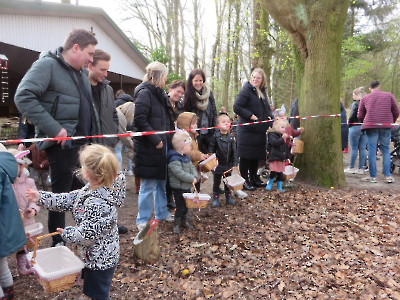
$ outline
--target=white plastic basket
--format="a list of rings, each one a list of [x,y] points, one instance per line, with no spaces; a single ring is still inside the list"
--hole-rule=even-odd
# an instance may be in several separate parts
[[[41,233],[42,233],[43,229],[43,224],[38,222],[33,224],[25,226],[24,229],[27,236],[28,237],[32,237],[37,235]]]
[[[223,180],[229,187],[232,191],[236,191],[242,189],[245,182],[245,179],[238,174],[234,174],[234,175],[226,177]]]
[[[289,165],[285,167],[285,171],[283,173],[285,182],[293,178],[295,178],[299,170],[300,169],[296,168],[292,165]]]

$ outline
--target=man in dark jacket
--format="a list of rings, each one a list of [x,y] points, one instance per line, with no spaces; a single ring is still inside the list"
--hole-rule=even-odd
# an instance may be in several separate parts
[[[109,85],[109,81],[105,79],[110,65],[111,56],[106,52],[100,49],[96,49],[93,58],[93,62],[88,64],[89,75],[88,74],[92,89],[93,101],[99,114],[101,130],[101,134],[118,134],[118,117],[114,100],[114,95],[112,87]],[[116,138],[103,138],[98,140],[99,143],[114,149]]]
[[[366,131],[368,143],[368,154],[369,170],[370,176],[362,179],[363,181],[376,182],[377,169],[376,168],[376,152],[378,140],[380,143],[380,147],[383,157],[383,174],[387,183],[391,183],[395,180],[391,177],[390,164],[390,152],[391,130],[392,125],[397,119],[399,115],[399,108],[395,97],[390,93],[381,91],[381,87],[379,81],[372,81],[370,84],[370,89],[371,93],[363,97],[360,101],[357,116],[360,121],[363,122],[361,129]]]
[[[100,124],[98,114],[92,99],[91,85],[86,75],[81,72],[92,61],[97,41],[93,34],[83,29],[73,29],[65,39],[64,45],[53,52],[48,52],[43,55],[33,64],[24,77],[18,87],[15,96],[15,103],[21,114],[32,122],[36,127],[36,137],[58,137],[95,135],[100,133]],[[79,165],[78,157],[81,146],[88,142],[87,138],[72,141],[68,140],[38,142],[37,146],[38,150],[46,150],[51,173],[52,191],[56,193],[67,192],[81,187],[82,183],[72,174]],[[63,212],[57,212],[49,211],[48,226],[49,232],[54,232],[59,228],[65,228],[65,216]],[[62,241],[61,236],[53,236],[53,246]]]

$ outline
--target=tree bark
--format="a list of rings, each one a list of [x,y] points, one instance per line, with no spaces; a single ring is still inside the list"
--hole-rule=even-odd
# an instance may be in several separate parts
[[[218,71],[218,65],[219,67],[218,59],[219,61],[218,53],[218,49],[220,49],[221,45],[221,33],[223,18],[225,10],[226,4],[225,0],[215,0],[215,6],[217,21],[217,29],[215,41],[212,48],[211,74],[211,77],[218,77],[219,76],[215,76]],[[211,84],[211,89],[214,90],[214,81],[212,81]]]
[[[302,72],[299,105],[300,117],[340,113],[340,53],[344,24],[347,14],[349,0],[330,0],[320,1],[298,0],[261,0],[260,2],[270,14],[283,28],[287,30],[298,53],[298,64],[305,67]],[[300,170],[299,177],[314,184],[328,187],[345,185],[343,169],[343,160],[341,150],[341,140],[340,117],[320,117],[300,121],[306,131],[301,135],[304,142],[304,153],[297,156],[296,163]]]
[[[194,46],[193,50],[194,54],[193,61],[193,68],[199,68],[198,47],[199,49],[199,29],[198,31],[199,17],[200,9],[199,4],[197,0],[193,0],[194,21]]]

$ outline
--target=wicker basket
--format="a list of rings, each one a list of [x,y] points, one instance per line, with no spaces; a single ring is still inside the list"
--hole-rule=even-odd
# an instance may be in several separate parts
[[[27,257],[30,261],[33,267],[41,285],[42,285],[46,293],[58,292],[72,288],[74,286],[76,279],[84,265],[80,259],[74,255],[74,253],[65,246],[48,248],[37,251],[37,249],[41,239],[58,234],[60,233],[56,232],[37,237],[35,242],[34,251],[28,253]]]
[[[27,241],[26,247],[29,248],[33,248],[35,245],[36,236],[37,237],[41,234],[43,230],[43,226],[42,223],[37,222],[37,223],[32,224],[24,227],[26,235]]]
[[[291,154],[299,154],[303,153],[304,142],[297,138],[296,137],[293,141],[293,145],[291,150]]]
[[[183,193],[183,196],[185,200],[186,207],[189,208],[196,208],[200,209],[201,208],[205,208],[211,198],[208,194],[202,194],[198,193],[195,185],[193,184],[194,189],[195,193]]]
[[[216,155],[214,154],[212,154],[205,160],[199,163],[199,165],[201,169],[201,171],[206,172],[208,172],[212,170],[216,167],[218,163],[217,162]]]
[[[300,169],[296,168],[292,165],[289,165],[285,167],[285,171],[283,173],[284,177],[283,180],[285,181],[289,181],[291,179],[295,178],[299,170]]]
[[[223,180],[226,185],[233,191],[237,191],[243,189],[243,184],[245,183],[245,179],[240,176],[239,174],[235,174],[231,176],[226,177],[226,173],[231,171],[230,169],[223,174],[224,178]]]

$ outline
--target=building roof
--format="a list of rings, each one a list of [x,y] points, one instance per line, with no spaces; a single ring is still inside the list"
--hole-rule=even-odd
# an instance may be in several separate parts
[[[69,31],[73,28],[83,28],[89,30],[93,29],[99,43],[96,47],[110,53],[112,58],[111,61],[110,71],[123,75],[137,79],[141,79],[145,72],[145,68],[148,63],[148,61],[103,9],[94,7],[67,4],[43,2],[39,0],[33,1],[9,0],[0,0],[0,42],[40,52],[54,49],[62,44],[63,40]]]

